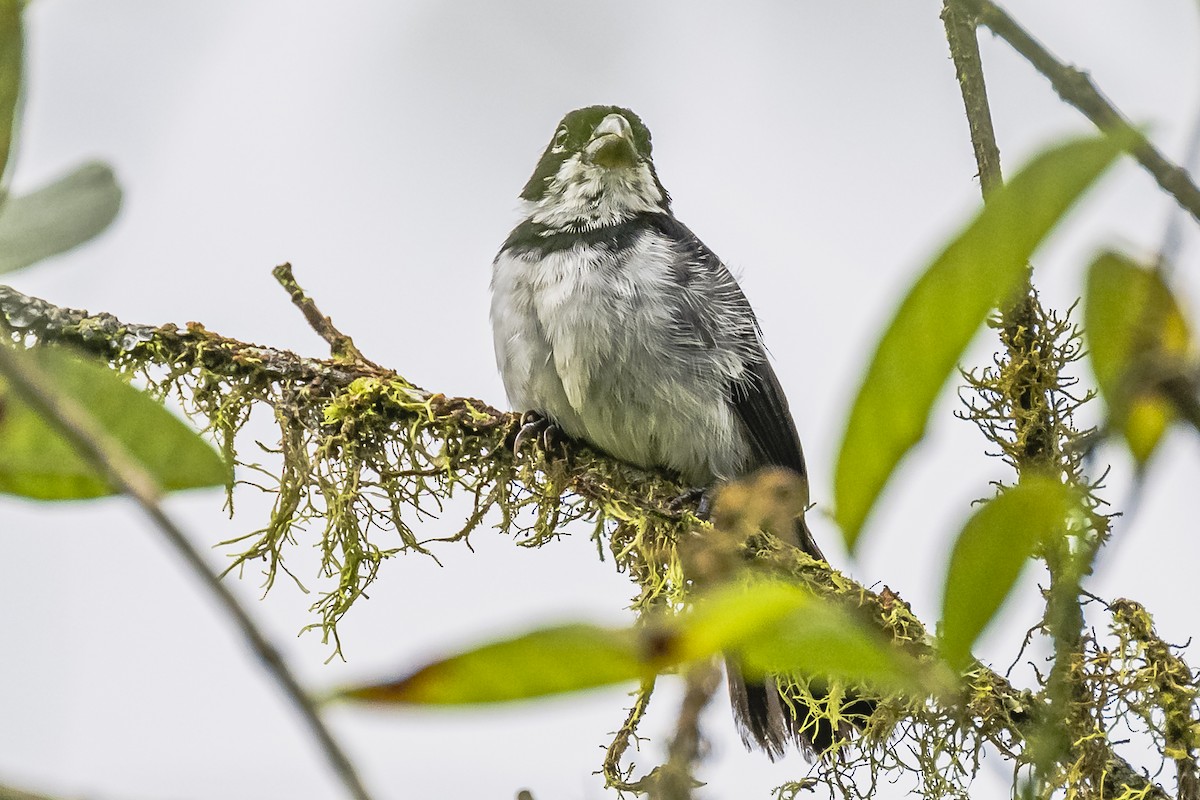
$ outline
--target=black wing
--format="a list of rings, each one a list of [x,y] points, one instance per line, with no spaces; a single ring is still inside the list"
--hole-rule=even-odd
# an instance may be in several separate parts
[[[807,478],[807,473],[799,437],[780,383],[764,353],[760,361],[748,365],[748,379],[732,384],[730,388],[733,407],[745,426],[750,438],[756,462],[753,466],[781,466],[789,468]]]
[[[807,499],[807,472],[799,436],[784,393],[763,346],[757,321],[744,294],[720,259],[685,226],[671,215],[657,214],[646,221],[675,243],[682,257],[675,264],[677,282],[683,291],[683,303],[679,311],[683,317],[685,334],[696,346],[733,348],[738,353],[744,369],[743,375],[729,384],[728,395],[732,409],[743,425],[751,446],[751,458],[746,466],[748,472],[767,466],[785,467],[799,474],[805,482],[805,503]],[[797,544],[818,559],[823,556],[802,518],[797,523]]]
[[[645,222],[674,242],[680,256],[674,266],[676,283],[684,290],[680,308],[685,334],[697,346],[730,348],[738,352],[746,370],[742,379],[730,383],[729,396],[735,412],[746,428],[753,449],[750,470],[765,466],[788,467],[806,478],[806,470],[799,437],[784,394],[760,341],[757,321],[742,291],[720,259],[683,224],[669,214],[657,214],[645,216]]]
[[[783,466],[800,474],[804,484],[804,503],[808,502],[807,473],[799,437],[784,394],[777,378],[764,353],[761,360],[752,364],[749,369],[750,380],[730,386],[734,410],[744,424],[750,437],[754,455],[753,469],[765,466]],[[815,558],[824,560],[824,556],[802,516],[796,522],[796,543]]]
[[[799,436],[783,390],[762,346],[758,324],[746,298],[727,268],[688,228],[669,215],[657,215],[650,222],[679,246],[682,258],[675,264],[677,282],[682,290],[684,303],[679,310],[683,316],[685,337],[697,347],[733,347],[740,355],[745,374],[728,384],[729,400],[749,439],[752,451],[747,471],[769,466],[785,467],[801,475],[807,504],[807,473]],[[842,739],[849,735],[850,725],[830,721],[827,711],[816,712],[803,706],[786,710],[776,680],[770,676],[750,683],[742,677],[736,660],[727,660],[729,689],[735,718],[747,747],[760,746],[773,761],[782,755],[790,739],[807,752],[824,754],[833,746],[835,724]],[[795,544],[815,558],[825,559],[801,515],[795,522]],[[859,699],[851,707],[864,718],[874,710],[873,702]],[[696,283],[704,288],[698,296],[687,296]],[[813,686],[814,695],[823,707],[821,689]]]

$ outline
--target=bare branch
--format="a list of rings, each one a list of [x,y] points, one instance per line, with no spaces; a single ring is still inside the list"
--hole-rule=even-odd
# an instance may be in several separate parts
[[[975,15],[979,21],[1003,39],[1045,76],[1062,99],[1079,110],[1103,132],[1115,132],[1135,143],[1131,150],[1132,155],[1154,178],[1161,188],[1169,194],[1198,221],[1200,221],[1200,190],[1186,170],[1166,159],[1144,135],[1130,124],[1125,116],[1103,96],[1086,73],[1061,62],[1031,36],[1008,14],[989,0],[954,0]]]
[[[681,706],[674,735],[668,749],[668,759],[658,773],[655,788],[651,793],[652,800],[690,800],[693,789],[703,785],[695,779],[693,773],[694,765],[703,755],[703,743],[700,727],[700,716],[710,701],[720,680],[721,672],[712,659],[692,665],[686,675],[686,690]]]
[[[965,108],[982,191],[985,198],[995,189],[1002,185],[1000,155],[995,137],[978,44],[975,24],[959,4],[948,0],[943,5],[942,17]]]
[[[378,369],[378,366],[364,356],[350,337],[336,328],[329,317],[321,313],[313,300],[302,289],[294,277],[291,264],[286,262],[274,268],[273,274],[276,279],[289,294],[292,302],[299,308],[314,331],[330,345],[332,355],[335,360],[346,361]]]

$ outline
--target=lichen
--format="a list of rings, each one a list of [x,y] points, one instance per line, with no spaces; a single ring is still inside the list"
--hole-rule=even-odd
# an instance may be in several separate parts
[[[318,545],[322,559],[315,581],[314,626],[339,654],[338,624],[394,558],[404,554],[435,558],[444,546],[469,546],[471,536],[487,525],[526,547],[545,547],[571,527],[589,526],[600,555],[631,578],[635,610],[678,610],[688,602],[685,543],[714,532],[679,501],[685,486],[613,461],[577,444],[548,453],[536,444],[517,455],[511,449],[517,418],[476,400],[428,393],[391,371],[341,360],[310,359],[217,336],[194,324],[185,329],[126,325],[110,316],[61,309],[0,286],[0,319],[9,338],[25,345],[66,344],[98,356],[187,411],[238,468],[238,481],[271,491],[275,501],[266,525],[224,544],[234,569],[260,568],[268,591],[281,572],[289,576],[289,556],[299,547]],[[838,743],[836,754],[776,791],[783,799],[822,785],[831,797],[868,798],[882,779],[893,782],[907,775],[914,791],[930,798],[965,798],[986,752],[1000,753],[1019,770],[1030,762],[1029,748],[1048,712],[1044,688],[1021,690],[983,664],[964,675],[959,697],[952,702],[884,696],[863,735]],[[1198,684],[1174,649],[1159,641],[1144,610],[1126,600],[1111,605],[1109,632],[1083,637],[1070,676],[1079,690],[1068,718],[1074,754],[1046,784],[1065,797],[1161,797],[1160,789],[1114,756],[1116,727],[1149,735],[1182,775],[1193,773],[1200,735],[1196,704]],[[901,599],[886,588],[875,593],[769,535],[744,538],[738,559],[808,587],[821,597],[853,606],[917,658],[937,658],[926,629]],[[996,370],[968,378],[981,399],[970,413],[1008,458],[1016,458],[1029,437],[1004,422],[1014,368],[998,362]],[[641,791],[623,757],[647,708],[650,687],[643,687],[601,767],[609,786],[629,792]],[[266,412],[279,434],[260,465],[239,434],[255,415]],[[426,520],[447,517],[445,500],[465,496],[467,512],[443,537],[421,538]],[[1071,434],[1047,440],[1057,458],[1081,467],[1083,436]],[[1032,372],[1050,380],[1075,352],[1059,340]],[[807,680],[783,679],[788,702],[810,704],[815,698]],[[1043,412],[1064,420],[1081,401],[1050,394]],[[1070,325],[1046,317],[1043,330],[1073,342]],[[1099,518],[1087,517],[1079,531],[1091,531]],[[860,691],[825,685],[824,692]]]

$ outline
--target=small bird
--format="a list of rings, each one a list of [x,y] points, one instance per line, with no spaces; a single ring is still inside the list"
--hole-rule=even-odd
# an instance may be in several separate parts
[[[591,106],[570,112],[562,119],[522,193],[525,217],[504,242],[493,264],[491,315],[498,368],[512,407],[531,413],[525,431],[548,424],[619,459],[644,468],[669,470],[693,487],[706,487],[769,466],[786,467],[801,476],[801,509],[808,503],[806,470],[799,437],[782,388],[768,360],[754,312],[726,265],[672,214],[670,196],[658,178],[651,156],[651,134],[633,111],[616,106]],[[802,709],[790,714],[773,679],[746,683],[731,663],[729,683],[735,718],[748,748],[759,746],[774,760],[793,742],[808,752],[823,753],[846,728],[810,716]],[[793,544],[818,559],[824,559],[801,516],[797,521]]]

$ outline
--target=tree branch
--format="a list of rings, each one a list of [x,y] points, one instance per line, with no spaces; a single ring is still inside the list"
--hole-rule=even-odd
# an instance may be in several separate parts
[[[1103,132],[1115,132],[1135,142],[1131,154],[1154,178],[1161,188],[1169,194],[1200,223],[1200,190],[1186,170],[1165,158],[1143,134],[1131,125],[1123,114],[1103,96],[1086,73],[1062,63],[1030,35],[1008,14],[989,0],[954,0],[1005,41],[1048,79],[1059,96],[1082,113]]]
[[[670,572],[679,568],[675,548],[679,539],[700,523],[673,505],[681,487],[660,477],[619,464],[576,443],[568,443],[568,454],[561,458],[514,462],[505,441],[514,429],[516,417],[475,400],[434,394],[412,387],[409,391],[419,410],[399,420],[397,436],[437,436],[442,429],[436,426],[448,420],[480,437],[479,451],[497,467],[479,479],[526,484],[522,491],[546,502],[538,507],[553,530],[566,492],[581,498],[586,505],[575,516],[597,515],[617,525],[606,535],[620,567],[630,571],[643,590],[637,604],[663,603],[661,592],[650,585],[660,579],[654,571]],[[349,387],[362,379],[379,379],[376,371],[329,360],[306,359],[291,353],[223,338],[194,324],[181,331],[174,326],[152,327],[126,324],[109,315],[63,309],[0,286],[0,325],[35,342],[72,345],[117,363],[134,356],[178,370],[193,364],[258,385],[268,381],[298,387]],[[782,546],[757,553],[763,567],[813,590],[818,596],[858,606],[896,642],[917,657],[935,658],[924,626],[891,590],[872,591],[790,546]],[[1003,676],[981,665],[969,675],[970,688],[960,706],[939,711],[938,723],[966,737],[965,728],[1009,754],[1026,739],[1042,712],[1029,693],[1014,688]],[[1109,774],[1146,797],[1165,798],[1164,792],[1109,750]],[[437,455],[444,470],[463,469],[461,446],[444,440]],[[320,409],[330,402],[327,393],[305,398]],[[375,406],[364,406],[359,413],[373,419],[381,414]],[[351,425],[355,420],[346,416],[337,426]],[[396,375],[394,386],[411,386]],[[488,490],[504,493],[514,490],[506,486]],[[488,507],[480,504],[474,515],[481,515]]]
[[[286,262],[273,269],[273,276],[289,294],[292,302],[303,314],[315,332],[330,345],[332,355],[335,360],[355,363],[379,370],[379,366],[366,358],[357,347],[350,336],[343,333],[333,324],[331,319],[322,313],[311,298],[300,287],[294,276],[291,264]]]
[[[978,44],[975,24],[958,4],[946,0],[941,14],[965,108],[983,196],[986,200],[992,191],[1002,185],[1000,155],[995,137]]]
[[[1083,617],[1079,602],[1081,584],[1107,534],[1107,519],[1093,509],[1098,503],[1072,457],[1064,452],[1061,441],[1078,435],[1069,427],[1069,415],[1055,398],[1063,391],[1055,360],[1046,354],[1064,352],[1038,299],[1029,266],[1022,286],[1000,312],[1000,337],[1005,348],[1004,361],[998,361],[997,379],[991,387],[1008,419],[1007,427],[985,426],[985,434],[1011,431],[1015,447],[1013,463],[1021,477],[1033,474],[1065,475],[1082,492],[1090,525],[1071,537],[1065,529],[1057,540],[1047,543],[1042,554],[1052,576],[1042,626],[1054,642],[1054,662],[1043,692],[1048,705],[1027,729],[1024,759],[1033,764],[1040,791],[1052,791],[1060,781],[1098,786],[1117,780],[1126,788],[1156,792],[1106,745],[1094,769],[1064,780],[1059,765],[1072,757],[1092,763],[1089,740],[1085,757],[1075,755],[1073,737],[1081,731],[1086,734],[1094,725],[1085,705],[1077,702],[1086,692],[1080,665],[1084,659]],[[997,15],[1012,22],[987,0],[945,0],[942,17],[964,102],[985,202],[992,191],[1002,185],[998,148],[993,129],[973,16],[977,14],[995,30]],[[1042,70],[1053,64],[1059,69],[1050,78],[1062,96],[1067,99],[1059,79],[1068,71],[1039,47],[1035,66]],[[1103,130],[1133,129],[1109,106],[1110,114],[1096,124]],[[1140,161],[1159,177],[1145,156],[1161,158],[1143,137],[1135,150]],[[978,390],[987,385],[983,378],[969,381]],[[1030,59],[1029,50],[1008,41]],[[1089,87],[1085,76],[1070,70]],[[1023,43],[1037,44],[1026,35]],[[1008,29],[1024,33],[1012,23]]]
[[[648,707],[656,682],[653,677],[642,683],[635,694],[635,699],[628,711],[625,721],[615,734],[613,739],[606,750],[605,758],[600,772],[604,778],[606,788],[614,788],[620,791],[638,791],[637,784],[628,781],[629,773],[621,766],[621,761],[628,749],[629,745],[638,741],[637,728]]]
[[[194,548],[181,529],[160,507],[158,500],[162,493],[153,476],[128,454],[123,445],[110,436],[78,402],[56,391],[37,365],[7,342],[0,345],[0,373],[31,407],[60,433],[88,463],[105,477],[111,486],[130,497],[168,540],[202,583],[210,590],[265,670],[278,685],[304,720],[315,740],[350,795],[358,800],[371,800],[348,758],[320,717],[318,711],[280,655],[234,596],[209,569],[200,553]]]
[[[106,312],[91,314],[84,310],[64,308],[0,284],[0,326],[37,342],[67,345],[116,364],[132,361],[162,365],[177,374],[198,367],[210,374],[256,385],[270,384],[300,391],[320,387],[322,397],[350,387],[359,380],[384,378],[405,387],[405,400],[419,407],[423,418],[436,422],[452,421],[475,433],[495,437],[499,446],[519,422],[519,414],[499,410],[475,398],[450,397],[418,388],[393,371],[331,359],[308,358],[295,353],[220,336],[191,321],[183,330],[171,322],[159,327],[126,323]],[[612,481],[611,470],[600,474],[590,468],[598,461],[612,463],[585,446],[571,442],[569,456],[558,463],[571,490],[599,504],[617,504],[631,512],[641,512],[669,520],[680,520],[681,514],[675,502],[681,490],[671,481],[653,480],[648,473],[622,465],[618,471],[640,481],[643,497],[627,497],[622,483]]]
[[[702,757],[703,743],[700,727],[701,714],[711,699],[720,680],[721,672],[712,659],[691,665],[685,676],[686,688],[677,721],[676,730],[668,749],[668,760],[656,773],[650,797],[654,800],[690,800],[693,789],[703,785],[695,779],[693,772],[694,764]]]

